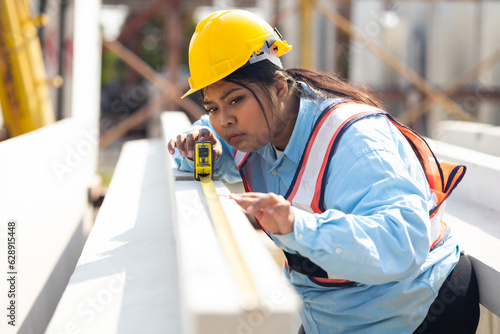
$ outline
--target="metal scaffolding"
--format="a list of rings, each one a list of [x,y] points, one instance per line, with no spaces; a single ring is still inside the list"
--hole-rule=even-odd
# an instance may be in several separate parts
[[[422,99],[411,106],[407,105],[406,111],[398,116],[401,121],[410,126],[429,111],[433,106],[437,106],[455,119],[477,122],[476,116],[465,110],[457,101],[470,92],[461,89],[500,61],[500,49],[483,59],[443,88],[437,87],[361,30],[352,22],[351,7],[356,1],[345,0],[341,1],[313,0],[274,0],[272,5],[267,5],[271,10],[271,23],[277,27],[292,17],[298,18],[299,34],[298,39],[300,46],[300,66],[315,69],[314,59],[313,30],[315,16],[319,15],[336,28],[336,37],[334,41],[343,47],[343,52],[330,56],[336,72],[342,76],[347,75],[346,68],[349,55],[349,47],[354,42],[359,43],[364,49],[377,58],[420,92]],[[104,47],[117,55],[135,71],[147,79],[161,91],[161,96],[157,99],[162,106],[168,105],[168,109],[175,110],[176,106],[186,111],[191,117],[196,118],[202,114],[202,110],[192,100],[180,100],[181,91],[186,89],[184,84],[178,82],[178,73],[181,62],[181,55],[189,37],[184,32],[186,13],[192,13],[197,6],[211,6],[215,9],[220,9],[221,4],[236,8],[240,5],[263,5],[258,1],[194,1],[162,0],[142,2],[140,8],[137,0],[104,0],[103,4],[125,4],[135,11],[134,18],[127,23],[115,41],[103,41]],[[166,51],[164,55],[165,75],[156,72],[120,43],[132,35],[157,12],[166,10],[164,30],[164,43]],[[134,127],[143,122],[154,113],[151,102],[144,107],[130,120],[126,120],[103,136],[101,145],[106,146]],[[405,100],[409,90],[385,89],[378,92],[382,99]],[[497,99],[500,95],[496,91],[492,91],[488,98]],[[394,1],[381,1],[388,6]],[[481,1],[472,1],[481,5]]]

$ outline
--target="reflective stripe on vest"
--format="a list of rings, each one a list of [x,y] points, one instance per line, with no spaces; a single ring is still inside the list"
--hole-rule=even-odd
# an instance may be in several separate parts
[[[285,196],[294,206],[313,213],[321,213],[326,210],[320,208],[321,187],[326,168],[329,162],[329,153],[334,146],[334,142],[341,130],[342,132],[348,121],[360,113],[381,111],[375,107],[349,102],[337,104],[337,105],[327,111],[319,120],[316,124],[303,155],[301,163],[291,188],[291,192]],[[315,157],[310,160],[309,157]]]
[[[241,167],[243,163],[250,154],[249,152],[243,152],[236,150],[235,149],[234,158],[235,162],[239,170]]]
[[[245,190],[247,192],[251,192],[251,190],[248,184],[246,179],[242,173],[243,166],[244,164],[247,160],[251,153],[249,152],[242,152],[238,150],[235,150],[234,157],[234,159],[243,181]]]
[[[446,225],[442,220],[445,200],[461,180],[466,170],[465,166],[455,164],[448,162],[438,162],[425,140],[412,130],[399,123],[385,112],[375,107],[355,102],[343,102],[325,110],[316,122],[305,149],[291,185],[285,197],[295,207],[314,213],[321,213],[325,211],[324,202],[324,191],[328,169],[338,142],[349,126],[360,119],[372,116],[380,116],[385,117],[400,130],[412,147],[423,168],[432,191],[436,198],[436,204],[429,213],[431,220],[431,230],[429,236],[432,249],[440,244],[447,231]],[[342,285],[354,283],[324,271],[322,277],[307,275],[318,284]],[[235,161],[239,169],[247,191],[252,191],[245,178],[244,165],[250,154],[237,151],[235,155]],[[287,267],[289,267],[288,261],[295,260],[297,256],[287,256]],[[307,266],[316,265],[312,263]]]

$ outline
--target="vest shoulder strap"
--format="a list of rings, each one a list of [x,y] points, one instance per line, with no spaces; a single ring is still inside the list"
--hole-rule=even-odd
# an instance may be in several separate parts
[[[383,115],[392,122],[405,137],[413,149],[425,173],[431,189],[435,194],[437,198],[436,204],[430,212],[431,217],[435,214],[440,207],[450,195],[463,178],[466,172],[466,166],[447,161],[439,161],[430,148],[427,142],[421,136],[411,129],[397,122],[390,114]]]

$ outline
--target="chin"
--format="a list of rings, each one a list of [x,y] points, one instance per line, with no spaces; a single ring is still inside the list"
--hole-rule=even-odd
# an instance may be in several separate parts
[[[265,146],[266,145],[263,145],[259,147],[255,145],[245,145],[244,143],[242,144],[238,144],[233,146],[233,147],[242,152],[248,153],[249,152],[255,152],[259,150]]]

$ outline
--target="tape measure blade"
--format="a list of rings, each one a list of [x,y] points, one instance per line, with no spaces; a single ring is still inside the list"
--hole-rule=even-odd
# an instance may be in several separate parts
[[[214,185],[209,175],[200,178],[207,203],[213,224],[224,254],[242,292],[242,308],[246,310],[251,310],[259,307],[259,300],[257,291],[250,272],[244,261],[243,257],[239,249],[221,203],[217,194]]]

